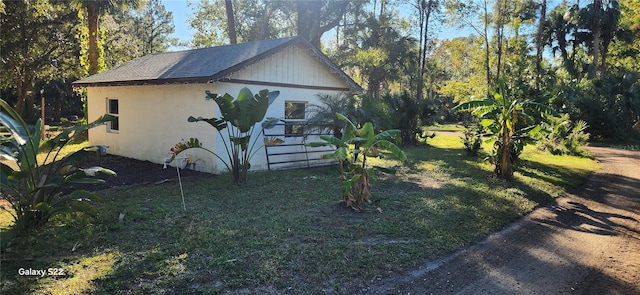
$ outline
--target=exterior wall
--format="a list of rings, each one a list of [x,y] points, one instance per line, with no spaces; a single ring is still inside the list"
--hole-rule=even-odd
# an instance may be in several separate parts
[[[265,83],[277,83],[281,86],[250,85],[226,82],[219,82],[207,84],[186,84],[88,87],[89,120],[93,121],[107,112],[107,99],[118,99],[119,107],[119,129],[117,133],[109,132],[107,126],[94,128],[88,132],[91,145],[101,144],[110,146],[107,153],[162,164],[164,158],[170,156],[169,151],[181,139],[187,140],[192,137],[198,138],[206,148],[216,152],[221,157],[226,159],[226,152],[221,140],[213,127],[203,122],[195,123],[186,122],[189,116],[209,118],[219,116],[219,110],[214,102],[205,100],[205,90],[220,94],[228,93],[235,97],[243,87],[248,87],[255,95],[260,89],[279,90],[280,94],[267,111],[266,117],[285,118],[285,101],[304,101],[318,104],[318,94],[340,94],[338,90],[323,90],[303,88],[309,86],[336,88],[347,88],[346,83],[327,71],[327,67],[316,59],[297,47],[291,47],[271,57],[246,68],[232,76],[232,78]],[[205,152],[192,151],[192,156],[196,170],[215,173],[226,171],[226,167],[215,157]],[[251,170],[267,170],[267,162],[260,125],[257,124],[251,139],[257,138],[256,149],[260,146],[251,162]],[[291,137],[277,136],[287,143],[299,143],[303,141],[303,137]],[[269,133],[284,133],[284,127],[278,127],[283,130],[270,130]],[[299,151],[302,147],[292,147],[290,151]],[[292,155],[300,160],[305,155]],[[317,140],[308,137],[307,142]]]
[[[269,58],[262,60],[239,72],[233,74],[229,77],[233,79],[293,84],[297,85],[333,87],[347,87],[345,83],[335,74],[329,72],[327,66],[322,63],[316,58],[308,53],[307,50],[296,46],[291,46],[277,53]]]
[[[100,126],[89,130],[89,140],[91,145],[105,145],[109,146],[107,153],[157,163],[163,163],[163,159],[170,156],[169,151],[181,139],[187,140],[191,137],[197,137],[207,146],[211,147],[215,145],[214,129],[206,124],[187,123],[187,118],[198,110],[207,110],[208,117],[213,117],[217,109],[213,103],[205,101],[204,89],[210,89],[210,85],[191,84],[191,85],[128,86],[88,87],[88,98],[89,120],[93,121],[107,112],[107,99],[118,99],[119,109],[119,132],[109,132],[107,126]],[[208,157],[196,156],[201,159],[196,164],[196,169],[207,172],[213,172],[217,170],[214,162]]]

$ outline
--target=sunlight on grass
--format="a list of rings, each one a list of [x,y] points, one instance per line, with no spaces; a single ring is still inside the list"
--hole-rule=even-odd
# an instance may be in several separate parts
[[[59,152],[56,160],[61,159],[67,155],[84,148],[89,145],[88,141],[85,141],[77,143],[69,143],[62,148]],[[55,151],[50,154],[48,158],[47,157],[48,150],[44,151],[40,151],[37,156],[37,160],[40,165],[46,164],[50,163],[55,155]],[[47,163],[44,162],[46,158]]]
[[[436,131],[455,132],[462,132],[466,129],[463,125],[459,124],[437,124],[436,122],[436,124],[428,126],[423,127],[424,130],[431,131]]]
[[[38,257],[38,265],[59,266],[69,273],[69,277],[45,279],[29,286],[22,277],[6,275],[2,294],[35,293],[128,293],[136,294],[185,293],[326,293],[345,294],[352,293],[353,288],[417,266],[477,242],[552,200],[568,188],[578,186],[597,166],[591,159],[552,156],[528,147],[516,165],[516,175],[512,181],[494,177],[492,164],[483,160],[487,153],[476,157],[467,155],[458,135],[438,135],[428,141],[428,145],[402,147],[409,157],[405,164],[391,158],[368,160],[369,164],[396,168],[397,174],[378,173],[379,181],[373,183],[372,204],[365,206],[361,212],[355,212],[341,205],[341,187],[336,166],[308,169],[251,173],[249,184],[241,187],[230,185],[226,176],[183,180],[187,211],[182,210],[179,187],[175,182],[156,185],[144,185],[101,192],[104,200],[97,205],[100,213],[95,221],[51,228],[24,237],[11,245],[15,257]],[[86,257],[70,250],[76,241],[99,254]],[[25,265],[23,261],[3,261],[3,270],[14,273],[13,269]],[[123,212],[127,214],[122,223],[116,217]],[[48,244],[36,243],[45,239]]]
[[[121,254],[110,252],[108,253],[101,253],[94,256],[87,257],[83,257],[73,262],[66,264],[62,264],[58,266],[66,275],[60,277],[52,276],[48,276],[39,282],[39,291],[32,294],[86,294],[96,291],[94,281],[105,277],[109,275],[113,272],[113,267],[117,258]]]
[[[453,136],[437,134],[434,138],[431,139],[427,139],[428,146],[429,145],[438,148],[446,149],[457,148],[463,149],[464,147],[463,143],[461,138],[457,136]]]
[[[11,210],[10,204],[7,200],[0,199],[0,230],[10,227],[13,224],[14,220],[13,216],[7,211],[5,210]]]

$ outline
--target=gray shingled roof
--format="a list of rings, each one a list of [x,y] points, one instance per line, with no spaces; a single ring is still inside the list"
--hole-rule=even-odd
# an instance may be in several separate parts
[[[356,83],[315,47],[302,38],[298,37],[287,38],[252,42],[246,43],[174,52],[151,54],[133,60],[123,65],[95,75],[73,82],[74,86],[100,86],[177,83],[203,83],[217,81],[240,69],[265,58],[293,44],[301,44],[307,47],[336,73],[355,91],[361,91],[360,86]]]

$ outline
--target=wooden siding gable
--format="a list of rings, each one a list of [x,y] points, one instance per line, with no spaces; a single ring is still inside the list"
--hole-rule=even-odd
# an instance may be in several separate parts
[[[350,86],[336,73],[319,58],[314,55],[310,49],[298,46],[291,46],[269,57],[231,74],[226,78],[219,80],[225,82],[281,86],[347,91],[351,90]]]

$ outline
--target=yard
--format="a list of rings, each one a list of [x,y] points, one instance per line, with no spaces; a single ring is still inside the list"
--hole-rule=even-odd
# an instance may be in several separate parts
[[[228,175],[205,177],[190,177],[183,179],[187,211],[182,210],[180,190],[176,181],[116,188],[100,191],[99,214],[95,220],[60,216],[47,229],[18,236],[9,228],[10,216],[6,213],[0,214],[2,262],[0,294],[126,293],[146,294],[203,293],[289,293],[293,294],[352,293],[372,282],[445,255],[465,246],[473,244],[563,193],[565,189],[578,186],[598,165],[590,159],[543,154],[530,147],[523,152],[513,180],[508,182],[493,177],[491,165],[478,158],[466,156],[459,137],[439,134],[426,146],[404,147],[410,161],[401,167],[396,161],[378,161],[377,165],[395,166],[400,171],[395,175],[379,175],[379,182],[374,183],[373,202],[361,213],[341,207],[338,174],[335,167],[253,173],[249,175],[249,185],[242,187],[232,186]],[[56,275],[33,276],[19,275],[20,269],[54,269]]]

